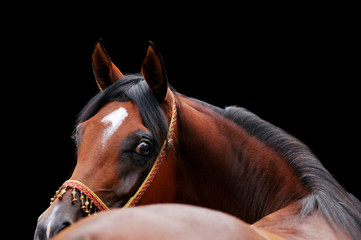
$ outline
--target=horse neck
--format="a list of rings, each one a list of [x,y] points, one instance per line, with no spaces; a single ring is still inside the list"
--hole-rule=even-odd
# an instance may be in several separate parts
[[[258,139],[248,134],[246,130],[211,107],[194,100],[184,97],[180,97],[181,101],[179,114],[179,131],[178,144],[180,161],[178,161],[178,184],[182,186],[180,195],[181,201],[208,207],[230,213],[249,223],[254,222],[266,215],[277,210],[306,195],[306,191],[301,185],[295,174],[286,162],[285,158]]]

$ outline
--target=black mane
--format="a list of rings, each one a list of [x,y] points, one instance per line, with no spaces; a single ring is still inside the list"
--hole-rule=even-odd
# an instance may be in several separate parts
[[[213,108],[218,112],[222,112],[225,117],[232,120],[247,131],[251,135],[256,137],[269,146],[284,155],[287,160],[289,165],[295,172],[300,182],[308,191],[310,196],[304,199],[301,213],[301,217],[307,216],[316,208],[322,213],[333,228],[337,232],[336,226],[340,226],[348,234],[354,239],[361,239],[361,204],[359,200],[345,190],[332,176],[323,166],[317,158],[306,145],[288,134],[282,130],[263,120],[246,109],[238,107],[228,107],[222,111],[218,108]]]
[[[113,101],[133,101],[138,106],[144,125],[151,131],[153,136],[155,139],[155,146],[156,150],[160,150],[160,143],[165,139],[168,130],[167,121],[160,105],[151,92],[146,82],[141,74],[128,74],[130,75],[125,75],[123,79],[117,81],[101,92],[100,92],[90,100],[80,113],[78,117],[77,124],[79,124],[89,119],[93,116],[106,104]]]

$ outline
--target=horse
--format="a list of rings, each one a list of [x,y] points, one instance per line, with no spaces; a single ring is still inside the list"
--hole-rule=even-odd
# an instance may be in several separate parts
[[[52,240],[72,240],[76,239],[109,240],[117,240],[121,239],[128,240],[149,239],[147,240],[163,239],[182,240],[195,239],[236,239],[259,240],[284,240],[284,239],[268,232],[256,228],[245,223],[239,219],[230,215],[217,211],[189,205],[175,204],[152,204],[154,205],[141,206],[133,208],[120,209],[102,212],[93,217],[85,218],[56,235]]]
[[[125,208],[157,203],[184,203],[221,211],[234,216],[249,224],[287,239],[361,239],[361,202],[345,190],[324,167],[318,159],[306,145],[281,129],[262,119],[246,109],[234,106],[223,109],[179,93],[169,85],[163,58],[152,42],[149,45],[139,74],[123,74],[111,60],[100,40],[95,46],[92,56],[92,64],[96,82],[100,90],[80,112],[74,132],[74,138],[77,148],[77,163],[70,179],[62,185],[51,200],[52,204],[39,218],[33,239],[48,239],[80,219],[100,211],[116,208]]]

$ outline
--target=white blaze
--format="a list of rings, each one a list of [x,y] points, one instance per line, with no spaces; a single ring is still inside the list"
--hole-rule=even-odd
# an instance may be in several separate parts
[[[128,114],[125,108],[121,107],[120,108],[116,110],[104,117],[104,118],[100,121],[106,125],[106,127],[103,133],[102,146],[104,148],[107,141],[116,131],[122,124],[124,120],[128,115]]]
[[[50,239],[51,230],[52,224],[56,218],[58,214],[57,212],[58,212],[60,206],[59,205],[55,205],[55,207],[53,208],[51,213],[49,217],[48,218],[48,222],[46,226],[47,226],[46,229],[46,235],[47,239]]]
[[[50,232],[52,223],[50,220],[48,224],[47,223],[47,228],[46,233],[47,239],[50,239]]]

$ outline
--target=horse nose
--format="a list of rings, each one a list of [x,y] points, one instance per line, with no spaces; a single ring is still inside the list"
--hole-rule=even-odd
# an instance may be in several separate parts
[[[61,223],[59,224],[55,226],[54,225],[53,231],[49,234],[51,234],[51,237],[55,235],[59,232],[66,228],[67,227],[73,224],[74,223],[70,220],[64,220],[63,222],[59,222]]]
[[[38,222],[35,233],[34,238],[34,240],[46,240],[51,238],[64,229],[74,223],[73,222],[72,220],[68,218],[64,218],[62,219],[58,219],[55,221],[50,221]]]
[[[37,226],[35,232],[34,236],[34,240],[40,240],[49,239],[55,235],[59,232],[72,224],[83,217],[83,215],[80,207],[80,203],[72,203],[72,197],[69,193],[64,195],[63,200],[57,200],[39,217]]]

